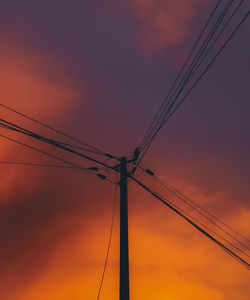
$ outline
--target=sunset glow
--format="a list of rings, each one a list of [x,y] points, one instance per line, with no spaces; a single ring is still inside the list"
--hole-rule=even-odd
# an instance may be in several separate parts
[[[94,1],[15,1],[0,3],[0,61],[1,103],[20,111],[116,156],[131,155],[141,140],[149,124],[155,115],[216,1],[208,0],[153,0],[105,1],[101,3]],[[0,164],[0,264],[0,300],[93,300],[97,297],[107,250],[115,191],[115,186],[81,170],[17,165]],[[143,161],[143,166],[155,171],[160,177],[249,239],[250,235],[250,204],[249,200],[250,158],[249,127],[250,24],[249,20],[228,47],[220,58],[153,142]],[[129,235],[131,300],[249,300],[249,271],[161,203],[130,180],[128,189],[129,199]],[[118,192],[111,249],[100,300],[119,300],[119,196]],[[59,161],[1,137],[0,161],[38,163],[62,165]],[[86,167],[96,166],[90,162],[1,127],[1,134]],[[17,124],[47,137],[70,142],[54,132],[1,107],[1,118]],[[184,205],[138,169],[138,178],[178,205]],[[114,180],[111,170],[101,170],[104,174]]]

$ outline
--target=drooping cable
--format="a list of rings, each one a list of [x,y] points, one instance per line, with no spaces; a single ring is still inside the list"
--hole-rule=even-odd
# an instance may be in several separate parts
[[[212,40],[216,32],[224,19],[226,15],[229,11],[231,6],[232,5],[234,0],[229,0],[226,6],[218,17],[215,23],[212,27],[206,38],[203,42],[201,46],[195,56],[182,78],[178,84],[169,100],[166,104],[166,105],[161,114],[161,117],[159,118],[157,123],[156,123],[152,132],[157,129],[157,127],[161,126],[162,122],[163,122],[165,117],[171,110],[173,106],[191,79],[194,74],[194,72],[195,68],[199,61],[202,57],[211,40]]]
[[[178,198],[207,220],[212,224],[231,238],[236,242],[247,250],[250,250],[249,247],[242,242],[221,226],[220,225],[216,223],[216,221],[229,228],[240,236],[243,237],[244,240],[249,243],[248,239],[244,237],[234,229],[231,226],[227,225],[218,218],[213,215],[192,200],[167,183],[159,177],[154,174],[153,175],[148,172],[144,168],[140,167],[147,174],[157,182],[160,184]],[[244,253],[245,255],[249,256],[248,254]],[[236,248],[239,250],[237,247]]]
[[[104,266],[100,283],[99,289],[98,291],[97,300],[99,300],[103,284],[105,275],[108,262],[108,261],[110,250],[112,239],[114,223],[115,213],[117,198],[117,185],[118,187],[117,178],[117,173],[116,176],[115,193],[113,204],[113,208],[111,224],[109,238],[108,244],[105,261]]]
[[[40,153],[45,154],[45,155],[57,160],[65,163],[72,166],[73,167],[82,169],[91,173],[92,173],[92,171],[87,169],[87,168],[82,167],[72,162],[66,160],[62,158],[57,157],[57,156],[47,152],[39,149],[35,147],[29,145],[25,143],[21,142],[9,137],[5,136],[1,134],[0,133],[0,137],[1,137],[16,143],[30,149]]]
[[[59,143],[55,140],[49,139],[29,130],[25,129],[22,127],[15,124],[2,119],[0,119],[0,124],[1,126],[11,130],[15,131],[46,143],[66,151],[76,155],[93,162],[113,170],[113,167],[106,164],[96,159],[79,152],[76,151],[70,148],[65,146],[59,142]]]
[[[13,165],[18,165],[23,166],[21,165],[27,166],[44,167],[58,168],[75,169],[76,167],[71,166],[55,165],[51,164],[35,163],[24,162],[8,161],[0,161],[0,164]]]
[[[205,56],[202,55],[209,45],[209,42],[216,31],[214,31],[210,36],[208,42],[205,43],[206,47],[203,47],[202,52],[198,55],[198,59],[196,57],[191,64],[192,68],[187,75],[183,84],[180,88],[175,97],[169,107],[164,107],[163,111],[160,116],[156,121],[154,125],[150,127],[150,133],[148,133],[147,138],[145,138],[140,146],[140,151],[142,152],[140,158],[140,162],[150,146],[153,140],[159,131],[166,123],[169,119],[175,112],[189,95],[195,87],[204,76],[214,63],[220,55],[224,49],[233,37],[238,31],[242,24],[245,22],[249,15],[249,12],[244,16],[227,39],[208,64],[203,71],[185,94],[179,101],[174,107],[174,105],[184,88],[193,75],[193,72],[198,70],[197,63],[199,68],[204,59],[209,53],[216,42],[230,22],[235,15],[239,8],[242,4],[244,0],[242,0],[237,7],[236,7],[217,37],[210,47],[206,53],[205,51]],[[222,18],[226,15],[224,10]],[[218,26],[214,29],[218,30]]]
[[[185,94],[179,101],[172,110],[173,111],[169,110],[168,111],[165,117],[161,122],[159,126],[152,135],[144,146],[143,152],[141,156],[141,161],[142,159],[152,142],[155,137],[160,130],[172,116],[178,108],[179,108],[189,95],[196,86],[208,71],[217,59],[228,44],[234,36],[238,31],[241,26],[246,20],[249,16],[249,11],[241,20],[240,22],[233,31],[232,33],[227,39],[213,58],[204,70],[199,76],[197,80],[196,80]],[[180,93],[180,91],[177,96],[178,97]],[[173,100],[175,101],[177,98]]]
[[[248,257],[250,257],[247,253],[238,247],[221,235],[219,234],[208,226],[200,221],[189,213],[185,211],[179,207],[169,200],[168,201],[165,197],[164,199],[165,201],[177,209],[183,214],[191,219],[195,222],[200,225],[204,228],[209,231],[220,239],[227,243],[228,245],[232,247],[237,251],[241,252],[244,255]],[[157,192],[156,194],[159,196],[160,196]]]
[[[205,209],[196,203],[173,187],[165,182],[164,182],[167,186],[168,184],[168,189],[173,193],[175,194],[187,204],[194,209],[196,210],[198,209],[193,207],[193,206],[194,205],[199,208],[218,222],[220,223],[232,231],[247,242],[248,243],[249,243],[249,239],[248,239],[241,234],[236,230],[212,214],[206,209]],[[222,231],[223,231],[245,248],[249,250],[250,250],[247,246],[227,232],[220,227]],[[156,175],[156,179],[159,183],[163,184],[163,180],[159,180],[159,179]],[[216,224],[212,221],[209,222],[211,222],[214,224]],[[204,215],[204,214],[200,213],[206,218]],[[192,206],[190,203],[194,204]],[[217,226],[218,228],[218,225],[214,225]]]
[[[21,116],[42,126],[55,132],[76,142],[77,142],[95,151],[96,153],[105,155],[105,156],[109,155],[108,156],[110,155],[106,153],[104,151],[100,150],[97,148],[88,144],[89,143],[84,142],[81,140],[72,136],[44,123],[32,117],[6,105],[0,103],[0,106]],[[109,156],[113,157],[112,156],[112,155]]]
[[[161,125],[161,127],[156,131],[158,132],[166,123],[175,112],[189,95],[195,87],[204,76],[214,63],[220,55],[231,40],[238,31],[243,23],[244,23],[249,16],[250,12],[248,12],[242,19],[240,22],[236,27],[230,36],[229,36],[220,49],[205,69],[191,87],[188,91],[183,97],[170,114],[169,114]]]
[[[250,240],[246,237],[244,236],[235,229],[221,220],[206,209],[188,197],[175,188],[171,185],[155,174],[155,172],[152,172],[152,171],[141,166],[137,165],[138,167],[149,175],[151,175],[153,178],[158,180],[159,182],[160,180],[160,184],[171,189],[191,203],[197,207],[202,210],[217,221],[229,229],[240,237],[248,243],[250,242]]]
[[[208,49],[207,48],[207,47],[203,50],[207,50],[206,52],[204,51],[200,54],[206,53],[203,56],[201,55],[200,58],[195,65],[190,75],[191,78],[197,71],[201,66],[202,64],[211,52],[214,47],[220,38],[222,38],[222,34],[224,33],[228,26],[231,22],[242,5],[243,5],[244,1],[245,0],[241,0],[240,2],[233,11],[224,25],[217,35]]]
[[[184,80],[186,79],[191,67],[196,60],[200,52],[206,43],[209,37],[213,31],[214,26],[215,26],[219,19],[216,21],[202,45],[197,51],[199,52],[195,54],[195,55],[191,62],[192,63],[188,66],[189,61],[194,53],[199,44],[208,29],[208,27],[212,21],[213,18],[218,8],[221,1],[218,1],[214,9],[210,15],[209,18],[202,31],[191,51],[186,61],[180,71],[168,94],[159,110],[158,114],[157,115],[151,124],[151,127],[144,139],[144,140],[139,147],[141,152],[144,146],[145,145],[159,125],[164,118],[164,114],[166,114],[166,110],[168,110],[170,105],[171,105],[171,101],[176,93],[180,92],[180,88]],[[183,73],[186,67],[188,67],[183,76],[182,73]],[[179,79],[182,80],[178,83]],[[232,3],[232,0],[228,0],[231,1]],[[226,9],[225,7],[224,10]],[[219,18],[221,17],[220,15]],[[182,78],[181,77],[182,74]]]
[[[35,136],[34,135],[31,131],[27,130],[24,130],[24,129],[20,127],[15,124],[8,122],[2,119],[0,119],[3,123],[0,123],[0,127],[7,129],[10,129],[17,132],[24,133],[27,135],[31,136]],[[48,139],[46,139],[55,142],[58,144],[59,144],[75,149],[80,150],[94,154],[100,155],[104,155],[98,152],[79,146],[71,144],[56,140]],[[37,135],[36,137],[38,137]]]
[[[150,188],[134,177],[132,175],[131,178],[134,181],[145,190],[148,192],[163,203],[173,211],[180,216],[195,228],[204,235],[220,247],[227,253],[230,255],[241,264],[249,270],[250,270],[250,266],[248,262],[238,255],[232,250],[230,249],[221,242],[219,241],[210,234],[203,229],[194,222],[191,220],[176,208],[166,201],[162,197],[158,195]]]
[[[229,0],[225,7],[221,13],[218,17],[215,23],[212,27],[206,38],[203,42],[203,43],[199,49],[185,73],[175,89],[174,92],[169,100],[165,99],[164,104],[161,109],[162,109],[160,116],[159,116],[150,132],[149,131],[147,140],[149,140],[153,133],[160,125],[166,114],[170,111],[173,104],[175,102],[179,95],[185,87],[187,83],[190,78],[190,74],[192,74],[192,70],[199,60],[208,45],[210,41],[213,37],[220,24],[225,16],[229,10],[231,5],[233,4],[233,0]],[[140,151],[142,151],[143,145],[142,143],[139,147],[140,147]],[[176,95],[175,99],[172,102],[172,98]],[[143,144],[147,144],[146,140]],[[209,21],[212,20],[212,18],[209,18]],[[209,26],[209,22],[207,23]],[[205,32],[205,29],[204,31],[201,32]],[[216,8],[218,7],[217,5]],[[175,94],[178,93],[177,95]]]
[[[198,68],[197,66],[200,61],[200,60],[204,60],[207,56],[209,51],[205,52],[209,45],[211,41],[212,42],[215,35],[218,30],[223,23],[224,20],[229,12],[232,5],[234,1],[233,0],[229,0],[226,6],[221,13],[217,19],[211,30],[198,51],[198,52],[190,65],[178,86],[175,92],[172,96],[170,100],[170,105],[167,109],[167,112],[163,115],[167,116],[168,112],[172,110],[171,109],[176,101],[177,101],[178,97],[184,89],[191,79],[193,75],[194,75]],[[230,21],[227,21],[222,30],[222,32],[223,32],[230,22],[235,14],[238,10],[241,5],[243,4],[244,0],[242,0],[234,12],[233,12],[229,18]],[[210,49],[211,51],[211,46]]]
[[[232,247],[237,251],[241,252],[244,255],[248,257],[250,257],[246,252],[241,249],[225,238],[216,232],[205,224],[200,221],[195,217],[191,215],[191,214],[179,207],[171,201],[162,196],[158,193],[154,191],[154,192],[157,196],[161,197],[169,204],[181,212],[182,214],[191,219],[195,222],[199,224],[204,228],[209,231]],[[137,179],[137,176],[136,177]]]
[[[140,144],[139,149],[144,144],[150,134],[150,133],[155,122],[158,118],[168,99],[175,87],[180,77],[184,71],[191,58],[193,54],[204,34],[207,28],[215,14],[216,11],[220,4],[222,0],[218,0],[214,8],[210,14],[208,20],[202,30],[196,41],[189,54],[177,76],[170,88],[170,89],[162,104],[159,109],[156,115],[152,121],[143,138],[141,143]]]
[[[83,170],[92,174],[98,177],[103,180],[105,180],[111,183],[115,183],[112,180],[108,179],[105,175],[98,173],[94,172],[96,171],[96,168],[94,167],[85,168],[79,165],[69,161],[47,152],[39,149],[35,147],[29,145],[25,143],[18,141],[14,139],[1,134],[0,133],[0,137],[16,143],[25,147],[29,149],[43,154],[59,161],[78,169]],[[98,167],[97,170],[98,172]]]

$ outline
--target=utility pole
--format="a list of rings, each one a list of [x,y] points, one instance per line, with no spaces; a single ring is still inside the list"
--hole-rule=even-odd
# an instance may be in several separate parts
[[[129,259],[128,238],[128,214],[127,191],[127,179],[128,175],[127,170],[127,161],[126,157],[121,157],[120,162],[120,296],[120,300],[130,300],[129,291]]]

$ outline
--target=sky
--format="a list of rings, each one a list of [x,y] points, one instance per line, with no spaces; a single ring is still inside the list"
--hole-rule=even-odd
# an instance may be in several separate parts
[[[66,0],[8,1],[1,0],[0,5],[0,87],[1,102],[93,145],[117,156],[130,155],[139,144],[168,91],[179,70],[215,3],[213,0],[123,0],[92,1]],[[80,170],[8,165],[1,165],[0,198],[0,298],[4,300],[65,300],[96,299],[101,278],[109,236],[115,190],[114,186]],[[250,176],[249,109],[250,43],[249,39],[250,23],[249,19],[183,105],[160,132],[145,157],[143,164],[195,201],[246,236],[250,237],[250,201],[249,180]],[[129,235],[131,300],[149,299],[168,300],[226,300],[231,299],[248,300],[250,273],[219,248],[163,205],[130,181],[128,189],[129,201]],[[100,299],[118,299],[119,287],[119,216],[117,203],[110,257]],[[1,137],[0,161],[16,161],[58,164],[54,159],[27,149]],[[59,138],[56,134],[1,107],[1,117],[52,138]],[[39,144],[39,148],[88,167],[90,163],[46,146]],[[2,134],[34,146],[38,144],[1,128]],[[162,189],[141,174],[141,179],[164,193]],[[242,11],[249,11],[249,1],[245,1]]]

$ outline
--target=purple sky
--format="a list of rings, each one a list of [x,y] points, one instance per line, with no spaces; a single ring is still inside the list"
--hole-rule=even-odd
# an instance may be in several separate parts
[[[68,81],[65,86],[69,85],[77,91],[75,102],[69,113],[62,110],[60,123],[51,119],[50,123],[107,151],[119,155],[130,154],[140,142],[148,126],[161,104],[178,72],[180,66],[199,33],[211,9],[216,1],[186,1],[194,4],[191,15],[186,24],[187,28],[181,28],[183,35],[178,41],[150,48],[140,41],[147,40],[147,33],[142,30],[150,21],[150,17],[138,9],[143,1],[138,1],[138,7],[134,7],[131,1],[74,1],[57,0],[51,1],[22,1],[14,0],[0,2],[0,48],[17,43],[19,48],[10,49],[10,52],[24,51],[45,54],[61,66],[63,74],[67,74]],[[227,47],[222,55],[157,137],[145,158],[144,164],[181,185],[198,186],[201,192],[209,196],[219,191],[226,191],[226,197],[220,202],[214,201],[210,206],[222,216],[232,215],[242,209],[249,210],[250,146],[249,132],[250,124],[249,111],[250,79],[250,24],[249,19]],[[56,84],[61,80],[58,71],[54,75],[52,67],[38,74]],[[249,9],[249,1],[246,1],[241,10],[241,16]],[[165,9],[163,1],[158,0],[158,10]],[[181,20],[182,12],[175,16]],[[62,211],[69,209],[63,206]],[[57,110],[60,116],[60,106]]]

